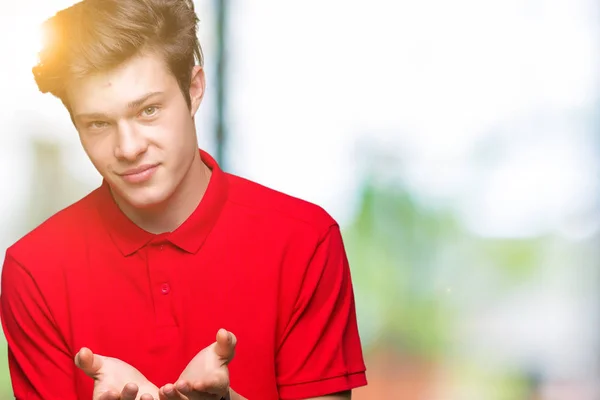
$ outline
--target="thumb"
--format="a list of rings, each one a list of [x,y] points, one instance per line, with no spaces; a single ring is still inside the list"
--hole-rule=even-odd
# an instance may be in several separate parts
[[[103,364],[103,356],[95,355],[90,349],[83,347],[77,354],[74,359],[75,363],[85,374],[94,379],[98,377]]]
[[[235,348],[237,340],[234,334],[224,329],[220,329],[217,334],[216,339],[215,353],[221,358],[226,359],[228,363],[233,357],[235,352]]]

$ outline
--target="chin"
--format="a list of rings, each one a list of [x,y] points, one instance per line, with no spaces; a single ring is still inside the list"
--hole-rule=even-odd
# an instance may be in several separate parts
[[[154,186],[139,188],[121,188],[121,198],[131,206],[137,209],[151,209],[161,205],[170,197],[170,191],[164,187],[159,187],[152,185]]]
[[[155,208],[165,203],[169,196],[167,194],[155,193],[150,194],[152,195],[138,196],[133,196],[127,199],[130,205],[138,209],[150,209]]]

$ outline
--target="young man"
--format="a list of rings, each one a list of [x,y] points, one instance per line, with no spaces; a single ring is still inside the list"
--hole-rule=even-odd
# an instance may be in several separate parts
[[[10,372],[17,400],[130,399],[349,399],[352,389],[366,384],[365,369],[358,332],[350,273],[338,224],[322,209],[222,171],[210,155],[198,149],[194,118],[205,90],[202,56],[196,35],[197,18],[191,0],[86,0],[58,13],[46,23],[48,41],[33,72],[40,91],[52,93],[63,102],[79,134],[84,149],[103,179],[102,185],[80,201],[57,213],[8,249],[2,273],[1,304],[3,330],[8,341]]]

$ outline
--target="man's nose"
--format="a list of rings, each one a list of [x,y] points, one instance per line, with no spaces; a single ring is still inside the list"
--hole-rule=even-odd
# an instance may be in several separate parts
[[[142,133],[130,122],[123,122],[118,125],[117,138],[117,143],[115,147],[115,156],[119,159],[123,159],[129,161],[134,161],[147,150],[148,142]]]

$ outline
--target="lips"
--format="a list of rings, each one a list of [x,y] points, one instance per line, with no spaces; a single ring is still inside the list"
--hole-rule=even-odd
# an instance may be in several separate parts
[[[123,173],[119,174],[123,180],[129,183],[140,183],[148,181],[153,176],[157,169],[158,165],[152,165],[148,164],[133,168],[128,170]]]
[[[119,175],[123,176],[126,176],[139,174],[144,172],[152,168],[156,167],[156,165],[151,165],[147,164],[149,165],[143,165],[139,167],[125,171],[125,172]]]

